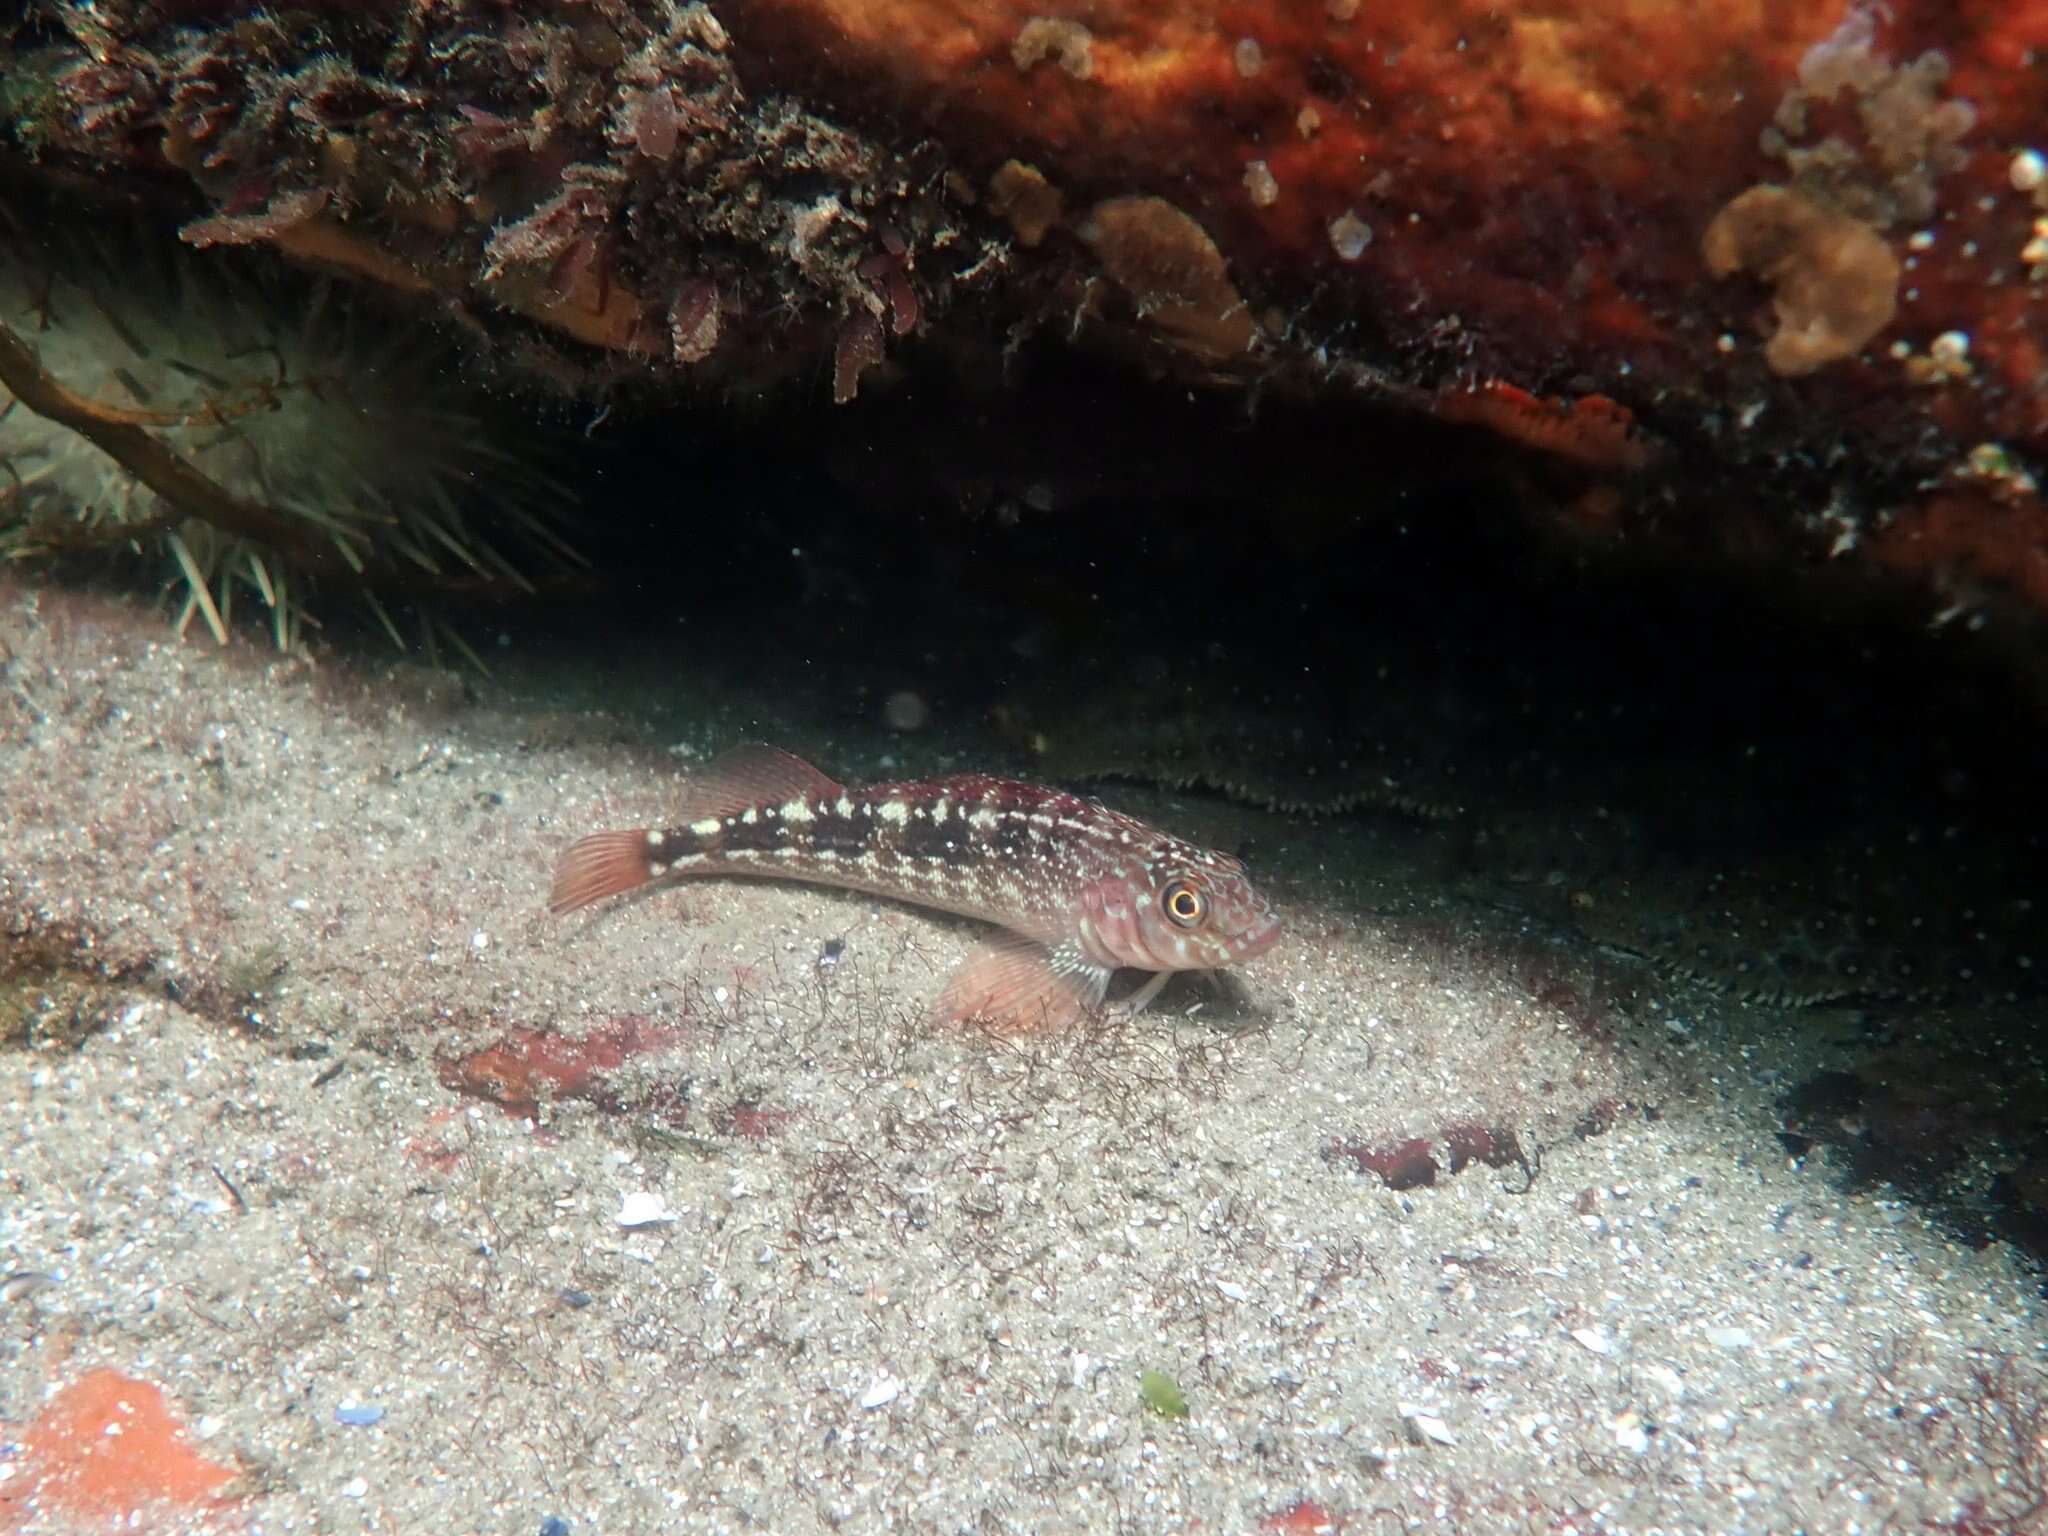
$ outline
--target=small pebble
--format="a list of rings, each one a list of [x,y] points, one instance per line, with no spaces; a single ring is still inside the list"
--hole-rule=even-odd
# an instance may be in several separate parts
[[[2048,184],[2048,162],[2039,151],[2027,149],[2015,154],[2009,166],[2010,181],[2015,190],[2023,192],[2032,192]]]
[[[344,1403],[334,1409],[334,1418],[338,1423],[358,1427],[367,1427],[379,1424],[386,1411],[379,1405]]]
[[[59,1282],[55,1276],[42,1271],[24,1270],[9,1274],[4,1281],[0,1281],[0,1303],[11,1304],[25,1299],[45,1290],[56,1288]]]
[[[564,1518],[557,1516],[549,1516],[543,1520],[539,1528],[538,1536],[569,1536],[570,1526]]]
[[[565,1289],[559,1293],[559,1299],[566,1305],[573,1309],[581,1309],[590,1305],[594,1299],[590,1293],[576,1289]]]
[[[1639,1413],[1632,1409],[1627,1409],[1616,1415],[1610,1422],[1616,1445],[1623,1449],[1637,1455],[1645,1454],[1649,1448],[1650,1441],[1648,1432]]]
[[[1239,75],[1244,78],[1255,77],[1263,68],[1263,52],[1258,42],[1250,37],[1238,41],[1234,49],[1234,63]]]
[[[1612,1355],[1614,1347],[1612,1339],[1597,1329],[1583,1328],[1571,1330],[1571,1337],[1583,1347],[1593,1353],[1604,1356]]]

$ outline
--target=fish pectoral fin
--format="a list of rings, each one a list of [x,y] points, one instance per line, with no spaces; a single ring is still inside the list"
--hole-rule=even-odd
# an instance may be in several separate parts
[[[1158,995],[1172,978],[1175,973],[1170,971],[1161,971],[1152,975],[1147,981],[1128,996],[1120,1000],[1116,1007],[1128,1015],[1134,1016],[1144,1010]]]
[[[948,1022],[978,1021],[1005,1034],[1041,1033],[1072,1027],[1100,1009],[1111,975],[1108,969],[1091,964],[1070,944],[1048,949],[1024,939],[1006,937],[983,946],[949,979],[937,1005],[937,1014]]]
[[[844,786],[813,765],[785,751],[763,743],[747,743],[722,753],[693,776],[687,788],[679,821],[688,822],[737,814],[751,807],[785,804],[800,798],[834,800],[845,792]]]

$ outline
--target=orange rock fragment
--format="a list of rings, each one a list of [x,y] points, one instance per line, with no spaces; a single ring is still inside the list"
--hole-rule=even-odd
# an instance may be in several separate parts
[[[209,1461],[190,1444],[181,1421],[158,1386],[111,1369],[95,1369],[56,1395],[43,1408],[22,1438],[24,1477],[0,1495],[0,1514],[54,1513],[74,1519],[141,1527],[147,1514],[189,1511],[223,1503],[237,1469]]]
[[[1259,1528],[1263,1536],[1325,1536],[1342,1531],[1348,1521],[1344,1516],[1334,1514],[1315,1500],[1301,1499],[1284,1511],[1267,1515],[1261,1519]]]
[[[1901,267],[1887,243],[1869,226],[1786,187],[1760,185],[1738,195],[1717,214],[1703,238],[1702,252],[1709,269],[1720,278],[1745,269],[1771,285],[1778,328],[1765,347],[1766,362],[1779,376],[1801,376],[1856,354],[1893,320]]]

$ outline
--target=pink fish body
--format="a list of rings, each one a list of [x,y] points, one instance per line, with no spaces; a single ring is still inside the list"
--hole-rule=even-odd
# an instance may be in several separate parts
[[[943,1014],[1015,1030],[1069,1025],[1101,1008],[1113,971],[1137,967],[1157,974],[1133,999],[1141,1007],[1174,971],[1223,967],[1263,952],[1277,942],[1280,922],[1235,858],[1188,843],[1134,818],[1053,788],[976,774],[847,788],[802,760],[768,746],[746,746],[719,757],[698,777],[676,826],[594,834],[568,848],[557,867],[549,902],[558,915],[653,882],[708,875],[782,878],[853,889],[987,921],[1006,930],[950,979],[939,1004]]]

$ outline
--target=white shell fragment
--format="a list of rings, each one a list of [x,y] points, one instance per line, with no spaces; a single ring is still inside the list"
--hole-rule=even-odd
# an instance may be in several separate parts
[[[1613,1340],[1601,1330],[1589,1328],[1572,1329],[1570,1336],[1585,1349],[1597,1355],[1608,1356],[1614,1352]]]
[[[1455,1437],[1449,1426],[1442,1418],[1420,1406],[1406,1403],[1397,1405],[1410,1439],[1417,1443],[1432,1442],[1447,1446],[1455,1444]]]
[[[644,1190],[636,1190],[627,1193],[622,1199],[616,1218],[618,1226],[629,1230],[672,1222],[676,1219],[662,1196],[655,1192]]]
[[[897,1399],[903,1389],[903,1383],[895,1377],[885,1374],[877,1379],[859,1399],[861,1409],[872,1410],[883,1407]]]

